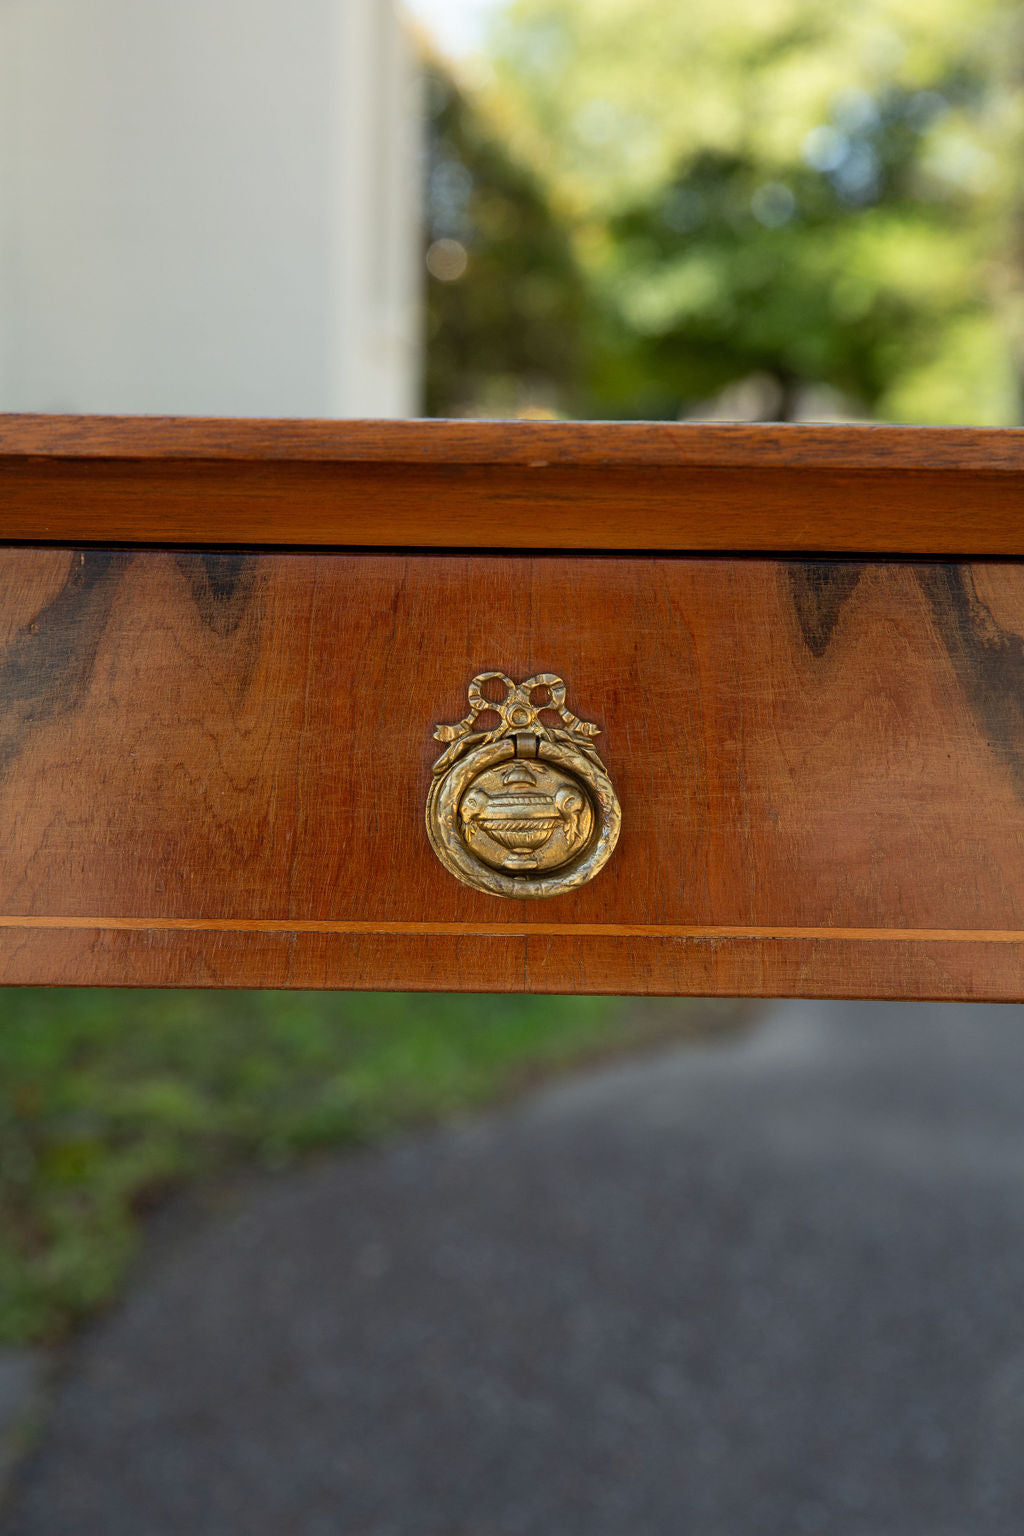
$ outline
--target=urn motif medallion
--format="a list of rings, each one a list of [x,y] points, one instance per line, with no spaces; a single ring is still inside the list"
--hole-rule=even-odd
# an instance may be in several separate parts
[[[608,860],[618,840],[621,818],[620,807],[605,766],[592,744],[599,727],[576,716],[566,706],[566,683],[556,674],[540,673],[518,684],[501,671],[478,673],[468,688],[469,713],[461,722],[436,727],[435,738],[449,744],[435,764],[426,810],[427,832],[435,852],[448,871],[468,885],[491,894],[515,898],[552,896],[573,890],[593,878]],[[490,730],[479,730],[478,717],[486,712],[496,714],[500,723]],[[482,689],[504,690],[504,698],[489,698]],[[541,714],[558,717],[558,725],[543,722]]]

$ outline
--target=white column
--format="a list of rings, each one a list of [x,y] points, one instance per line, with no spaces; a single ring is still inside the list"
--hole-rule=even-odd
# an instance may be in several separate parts
[[[335,415],[406,416],[419,410],[421,257],[420,250],[420,98],[409,40],[389,0],[342,0],[339,15],[342,41],[339,52],[342,68],[335,131],[340,144],[359,148],[346,154],[335,207],[335,242],[341,261],[329,384]]]
[[[266,415],[402,415],[416,411],[418,391],[417,99],[406,39],[393,0],[0,0],[0,410]]]

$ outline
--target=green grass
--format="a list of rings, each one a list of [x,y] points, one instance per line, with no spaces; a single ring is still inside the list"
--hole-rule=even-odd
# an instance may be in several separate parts
[[[613,999],[320,993],[0,989],[0,1341],[56,1340],[115,1295],[138,1243],[140,1215],[166,1192],[192,1179],[246,1163],[279,1168],[314,1147],[363,1143],[497,1097],[538,1072],[685,1024],[685,1003],[640,1012]]]

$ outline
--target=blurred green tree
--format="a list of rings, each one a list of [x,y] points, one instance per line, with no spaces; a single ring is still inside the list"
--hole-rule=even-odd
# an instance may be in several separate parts
[[[569,230],[551,212],[540,176],[514,161],[495,133],[481,104],[472,102],[439,60],[426,61],[427,165],[424,256],[427,270],[425,404],[427,415],[513,415],[548,410],[571,415],[585,408],[581,387],[581,331],[587,291],[577,265]]]
[[[495,24],[490,53],[494,77],[479,94],[509,159],[530,169],[548,205],[568,232],[585,289],[574,393],[586,415],[669,416],[691,413],[732,382],[755,381],[763,415],[790,417],[825,387],[840,394],[847,411],[895,420],[1011,422],[1019,418],[1018,299],[1020,92],[1014,74],[1020,12],[1005,0],[936,0],[925,10],[907,0],[874,0],[859,7],[822,7],[813,0],[721,0],[713,7],[648,0],[512,0]]]

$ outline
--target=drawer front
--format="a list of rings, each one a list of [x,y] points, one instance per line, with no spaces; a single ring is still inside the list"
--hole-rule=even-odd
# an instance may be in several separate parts
[[[137,551],[12,547],[0,552],[0,974],[2,982],[1022,998],[1024,983],[1024,566],[1013,563],[816,562],[784,559]],[[435,858],[423,821],[439,724],[464,716],[469,679],[492,668],[519,680],[548,671],[566,679],[568,708],[602,727],[597,743],[622,805],[622,836],[606,867],[586,886],[525,903],[468,888]]]

